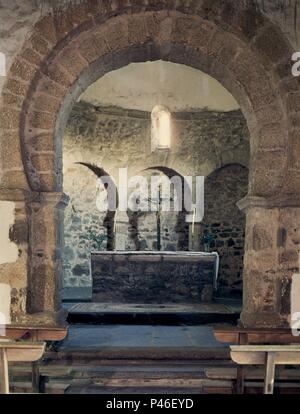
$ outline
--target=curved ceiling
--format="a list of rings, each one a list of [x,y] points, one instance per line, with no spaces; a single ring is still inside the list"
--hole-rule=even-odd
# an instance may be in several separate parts
[[[151,111],[155,105],[163,105],[168,107],[171,112],[207,109],[217,111],[229,111],[239,109],[239,105],[233,97],[218,81],[198,70],[184,65],[161,61],[154,61],[156,62],[134,63],[105,75],[89,87],[79,99],[97,106],[116,106],[128,109]]]

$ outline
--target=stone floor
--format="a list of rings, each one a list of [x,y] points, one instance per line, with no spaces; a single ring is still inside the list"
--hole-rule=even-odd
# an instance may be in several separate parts
[[[219,343],[214,338],[211,325],[179,326],[125,325],[69,325],[68,337],[57,346],[48,349],[40,366],[40,372],[45,379],[43,392],[55,394],[124,394],[229,394],[234,393],[237,373],[235,364],[231,361],[228,344]],[[16,393],[31,392],[31,364],[10,364],[11,392]],[[299,370],[278,367],[276,371],[276,392],[285,393],[300,393],[300,375]],[[246,393],[262,393],[264,373],[261,368],[253,367],[246,374]]]
[[[186,347],[221,348],[225,346],[214,339],[211,326],[176,326],[126,325],[70,325],[68,336],[61,344],[58,349],[60,351],[76,349],[91,350],[106,348],[130,348],[134,347],[143,348],[162,347],[171,348]]]
[[[137,313],[192,313],[190,312],[199,313],[211,313],[211,312],[223,314],[233,313],[241,311],[241,305],[237,302],[232,301],[225,303],[213,303],[177,304],[173,303],[159,304],[126,304],[104,303],[86,303],[68,304],[67,306],[69,311],[73,313],[122,313],[126,312]]]
[[[199,325],[204,324],[227,323],[236,324],[241,311],[241,302],[234,300],[215,301],[210,303],[189,303],[141,304],[103,303],[65,303],[64,306],[68,311],[68,322],[84,324],[90,323],[99,324],[106,323],[104,324],[143,325],[151,324],[160,325],[175,325],[182,324]]]
[[[205,368],[213,366],[231,366],[227,344],[218,343],[214,338],[212,324],[180,324],[174,325],[162,324],[122,323],[122,315],[153,315],[159,320],[168,321],[163,315],[188,315],[197,313],[206,316],[214,313],[221,316],[240,313],[240,306],[237,302],[227,303],[199,304],[166,304],[162,305],[136,304],[103,304],[91,303],[65,303],[64,307],[71,313],[81,315],[98,315],[104,320],[103,315],[114,315],[114,323],[82,324],[70,324],[67,338],[47,353],[45,369],[49,379],[45,392],[63,392],[67,394],[101,394],[144,393],[148,394],[159,393],[206,393],[221,390],[226,393],[232,391],[232,381],[211,380],[206,377]]]

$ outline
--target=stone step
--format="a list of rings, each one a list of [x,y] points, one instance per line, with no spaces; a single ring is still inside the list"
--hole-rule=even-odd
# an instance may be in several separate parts
[[[186,360],[192,361],[202,360],[230,360],[230,353],[229,348],[220,348],[180,347],[109,347],[111,348],[106,348],[87,350],[73,348],[69,348],[65,350],[61,348],[56,352],[47,352],[45,358],[52,361],[78,362],[82,363],[94,361],[109,360],[138,360],[165,360],[163,361]]]
[[[219,323],[225,323],[236,324],[240,316],[241,308],[239,304],[234,305],[211,302],[213,303],[185,304],[117,304],[83,303],[76,304],[68,307],[68,322],[71,324],[87,324],[148,325],[166,325],[170,326],[183,324],[186,325],[207,325]]]
[[[48,362],[46,365],[42,363],[40,366],[40,374],[51,379],[91,379],[95,380],[118,379],[134,378],[139,379],[197,379],[205,377],[204,367],[211,367],[214,365],[205,360],[202,364],[198,362],[192,363],[184,363],[180,360],[173,363],[161,361],[160,365],[157,361],[147,361],[138,363],[129,363],[132,361],[120,361],[116,363],[113,361],[105,361],[95,364],[77,364],[79,363],[64,364],[61,360],[61,366],[56,363]],[[15,379],[22,380],[30,380],[31,376],[31,368],[30,364],[16,364],[10,366],[10,377],[13,381]],[[227,361],[217,366],[228,366]]]
[[[234,390],[232,383],[229,381],[219,381],[213,380],[210,382],[204,382],[200,385],[194,387],[182,385],[172,386],[152,384],[139,384],[136,386],[125,384],[112,386],[92,383],[72,382],[65,381],[63,382],[55,381],[51,381],[46,384],[46,393],[49,394],[133,394],[233,394]],[[275,394],[300,394],[300,384],[297,382],[291,382],[287,383],[275,383]],[[31,382],[23,382],[19,381],[10,383],[10,393],[32,393]],[[245,394],[263,394],[263,382],[253,382],[245,381]]]
[[[237,375],[237,369],[229,367],[217,368],[213,367],[209,367],[207,368],[203,368],[205,376],[210,379],[221,380],[232,380],[236,379]],[[298,380],[300,383],[300,369],[295,369],[291,368],[289,369],[278,367],[277,366],[276,371],[275,381],[292,381]],[[245,369],[245,378],[249,380],[264,380],[265,374],[265,370],[262,368],[256,368],[250,367]]]
[[[48,358],[40,367],[40,373],[48,378],[45,384],[46,393],[62,393],[68,388],[79,390],[85,390],[91,387],[101,391],[110,389],[125,388],[129,387],[133,389],[148,388],[158,388],[156,389],[168,388],[176,391],[178,388],[192,391],[195,389],[199,391],[205,386],[209,387],[212,381],[205,378],[203,367],[208,365],[209,361],[205,360],[203,362],[190,360],[185,361],[179,360],[169,360],[165,361],[151,360],[103,360],[91,361],[87,364],[56,359],[51,362]],[[22,364],[18,363],[10,366],[10,373],[12,392],[31,392],[31,368],[30,364]],[[223,386],[231,387],[231,381],[227,381],[220,383]],[[227,365],[227,361],[219,363]],[[210,362],[213,366],[214,361]]]
[[[47,370],[41,367],[41,374],[47,374],[48,379],[45,385],[45,389],[46,393],[63,393],[71,388],[71,393],[81,393],[84,391],[91,393],[106,393],[114,391],[118,393],[117,389],[130,389],[143,392],[144,388],[157,390],[156,392],[167,388],[172,392],[176,392],[178,388],[187,393],[200,392],[204,387],[216,386],[231,388],[231,381],[216,381],[205,378],[203,369],[199,367],[183,366],[181,364],[177,367],[161,367],[157,366],[153,367],[146,366],[136,367],[129,366],[125,367],[110,366],[99,367],[73,366],[70,371],[70,367],[56,371],[55,367],[47,366]],[[30,371],[22,367],[12,368],[13,380],[11,383],[11,392],[31,392]]]
[[[174,368],[168,368],[162,369],[158,367],[150,369],[146,367],[140,367],[140,369],[132,369],[131,367],[120,369],[120,367],[110,367],[110,369],[105,369],[108,367],[97,367],[93,368],[84,366],[75,366],[70,369],[67,367],[58,371],[53,367],[49,367],[45,369],[41,366],[40,374],[49,378],[60,379],[88,379],[103,381],[110,379],[122,380],[132,378],[139,380],[162,379],[200,379],[205,377],[203,368],[196,368],[192,369],[183,367],[178,369]],[[10,369],[10,379],[26,380],[30,380],[31,376],[31,371],[27,368]]]
[[[141,383],[135,386],[133,383],[129,384],[124,384],[123,386],[117,385],[112,386],[107,384],[105,385],[92,383],[88,384],[78,383],[72,383],[66,390],[66,394],[234,394],[234,388],[231,381],[206,380],[201,383],[190,385],[177,383],[176,386],[168,385],[162,383],[158,385],[154,383],[149,384]],[[276,383],[274,392],[281,394],[300,394],[300,384],[296,382],[286,384]],[[263,382],[249,382],[245,381],[245,394],[263,394]]]
[[[71,388],[75,390],[80,390],[80,392],[94,387],[99,390],[115,389],[119,388],[120,389],[135,388],[138,393],[141,388],[155,388],[160,391],[163,388],[168,388],[171,390],[181,389],[185,388],[187,393],[197,390],[198,393],[204,386],[207,387],[214,385],[231,388],[231,384],[226,381],[221,382],[202,379],[176,378],[167,377],[165,378],[152,378],[150,379],[145,377],[133,378],[110,378],[89,379],[81,380],[83,379],[51,378],[45,385],[45,392],[50,394],[55,393],[65,393],[67,389]],[[32,392],[31,384],[30,380],[21,380],[11,382],[11,392]]]
[[[103,386],[94,384],[84,385],[78,384],[73,385],[69,383],[56,383],[54,382],[46,385],[46,393],[49,394],[114,394],[118,395],[121,394],[198,394],[203,392],[199,388],[179,387],[174,388],[174,387],[159,386],[155,387],[151,386],[139,386],[135,387],[121,386]],[[15,382],[10,384],[10,393],[32,393],[31,382]],[[223,390],[223,393],[231,393],[231,391],[228,387]]]
[[[136,378],[135,376],[128,376],[124,378],[115,378],[111,377],[94,379],[76,379],[72,380],[71,385],[79,387],[84,387],[92,385],[104,387],[162,387],[183,388],[181,387],[190,388],[196,388],[200,389],[204,386],[210,387],[209,386],[217,384],[223,386],[221,387],[231,385],[231,381],[211,380],[203,377],[201,378],[192,378],[186,377],[172,378],[172,376],[167,376],[164,378],[154,378],[140,377]]]
[[[17,394],[24,393],[32,393],[32,383],[29,381],[12,381],[14,382],[10,382],[10,393],[14,394],[15,393],[19,393]],[[49,394],[65,394],[66,391],[70,385],[70,381],[66,381],[68,382],[51,382],[46,385],[46,393]]]
[[[186,365],[181,360],[174,364],[169,362],[148,361],[145,365],[136,363],[132,364],[128,361],[120,365],[115,364],[111,361],[106,361],[106,364],[93,366],[75,364],[58,366],[50,363],[41,366],[41,374],[48,377],[45,386],[46,393],[92,393],[100,394],[113,393],[143,393],[147,390],[151,393],[161,393],[164,389],[176,394],[180,389],[182,393],[214,393],[231,394],[234,389],[236,374],[236,368],[229,365],[227,361],[223,361],[223,366],[214,367],[216,361],[192,364],[190,360]],[[285,393],[293,392],[300,393],[300,380],[299,370],[279,368],[276,375],[276,388]],[[30,366],[24,364],[11,367],[11,392],[31,392],[30,371]],[[250,393],[262,393],[264,374],[261,368],[246,369],[246,391]]]
[[[225,363],[215,367],[210,363],[205,360],[206,364],[196,363],[192,365],[179,363],[178,364],[158,365],[156,363],[145,365],[128,365],[128,363],[121,365],[81,365],[75,364],[58,366],[54,364],[40,366],[40,374],[50,378],[58,378],[63,379],[68,378],[86,378],[94,380],[112,378],[116,379],[137,378],[152,379],[177,378],[198,379],[205,378],[219,380],[236,380],[237,368]],[[300,369],[278,367],[276,371],[276,380],[300,380]],[[10,378],[31,378],[31,366],[27,364],[20,366],[10,366]],[[245,375],[247,380],[264,380],[264,372],[263,368],[258,368],[250,367],[245,369]]]
[[[216,367],[220,368],[225,367],[232,367],[236,365],[230,360],[220,360],[222,359],[212,360],[206,359],[190,360],[186,359],[182,360],[171,359],[167,360],[151,359],[97,359],[99,360],[91,359],[86,362],[81,360],[67,360],[46,358],[40,362],[40,369],[46,372],[49,370],[56,370],[57,372],[75,369],[94,369],[113,370],[117,369],[122,371],[131,370],[148,370],[159,369],[163,370],[174,369],[179,369],[182,367],[193,370],[205,367]],[[23,370],[31,371],[31,363],[25,363],[10,363],[10,369],[16,371],[25,371]]]

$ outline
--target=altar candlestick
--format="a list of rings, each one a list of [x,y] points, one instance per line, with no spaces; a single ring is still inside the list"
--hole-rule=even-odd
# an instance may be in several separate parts
[[[195,226],[195,222],[196,208],[194,208],[193,213],[192,229],[192,233],[194,236]]]
[[[114,225],[113,229],[114,235],[116,231],[117,217],[118,210],[115,211],[114,221]]]

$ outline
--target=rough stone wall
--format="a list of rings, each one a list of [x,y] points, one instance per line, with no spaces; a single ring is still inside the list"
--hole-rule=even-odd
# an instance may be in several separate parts
[[[211,235],[212,239],[209,244],[210,249],[217,251],[220,255],[219,288],[219,294],[226,294],[234,292],[238,294],[242,294],[242,282],[244,249],[245,227],[246,223],[245,214],[239,210],[236,203],[246,196],[248,188],[248,169],[240,165],[232,164],[224,167],[211,174],[205,181],[205,212],[204,219],[202,223],[202,233],[203,237],[202,242],[203,249],[205,248],[204,243]]]
[[[65,248],[64,281],[65,286],[80,287],[91,285],[90,274],[90,253],[91,249],[106,250],[106,230],[103,224],[105,214],[96,209],[97,177],[84,166],[75,164],[77,162],[85,162],[94,163],[102,167],[118,181],[118,169],[128,167],[128,177],[138,174],[148,176],[143,170],[152,166],[166,166],[173,169],[182,175],[208,175],[225,164],[234,163],[248,164],[249,152],[248,132],[245,121],[240,111],[221,113],[204,111],[191,113],[173,113],[172,145],[170,153],[151,153],[151,135],[150,114],[145,112],[112,108],[96,108],[86,103],[79,103],[74,108],[68,124],[64,139],[64,191],[70,198],[70,202],[65,212]],[[157,246],[156,217],[154,212],[139,214],[136,218],[137,234],[131,225],[132,221],[124,226],[120,224],[117,217],[116,233],[123,233],[125,241],[124,250],[156,250]],[[188,234],[179,235],[180,218],[176,212],[163,212],[161,227],[162,250],[188,250]],[[226,192],[220,204],[228,204],[230,217],[232,205],[246,194],[242,190],[236,193]],[[229,286],[234,285],[240,273],[240,264],[235,264],[236,276],[230,272],[224,273],[225,277],[230,273]],[[210,203],[208,208],[214,210],[216,218],[223,213],[219,205]],[[233,176],[232,181],[237,178],[247,186],[247,177],[243,174],[241,178]],[[242,219],[238,238],[242,237],[244,223]],[[220,196],[209,186],[213,199]],[[224,200],[228,196],[233,200]],[[182,231],[189,231],[187,226]]]

